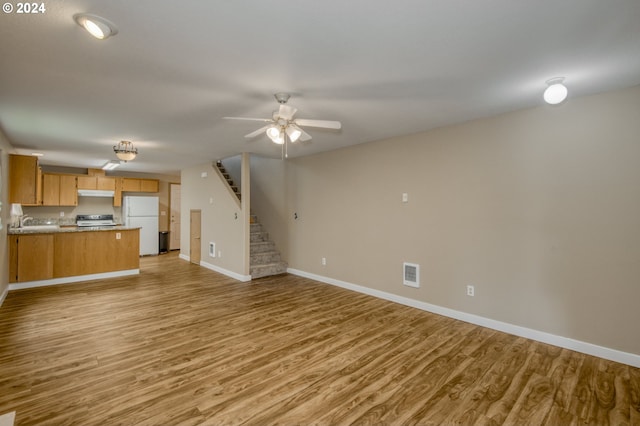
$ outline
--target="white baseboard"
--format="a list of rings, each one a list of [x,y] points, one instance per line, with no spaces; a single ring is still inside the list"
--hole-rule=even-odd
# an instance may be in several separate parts
[[[15,417],[15,411],[11,412],[0,415],[0,426],[12,426],[14,425]]]
[[[212,264],[205,262],[201,261],[199,265],[206,268],[222,274],[240,281],[245,282],[251,281],[251,275],[243,275],[233,272]]]
[[[190,256],[185,255],[181,253],[179,254],[179,258],[186,261],[190,261]]]
[[[9,288],[5,288],[5,289],[1,295],[0,293],[0,307],[1,307],[5,299],[8,294]]]
[[[110,278],[133,275],[136,275],[140,273],[140,269],[129,269],[131,270],[126,270],[103,273],[83,275],[52,279],[45,280],[41,280],[9,284],[8,290],[15,290],[31,288],[54,285],[74,283],[76,282],[93,280]]]
[[[620,351],[577,340],[503,322],[427,303],[386,292],[339,280],[318,275],[295,269],[289,268],[287,272],[296,275],[372,296],[448,317],[488,328],[575,351],[640,368],[640,355]]]

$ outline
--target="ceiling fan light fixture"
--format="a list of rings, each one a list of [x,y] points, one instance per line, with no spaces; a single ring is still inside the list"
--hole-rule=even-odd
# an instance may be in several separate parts
[[[564,77],[558,77],[549,80],[546,82],[548,86],[544,92],[543,97],[546,102],[551,105],[556,105],[562,103],[566,99],[568,95],[568,91],[567,87],[563,84],[564,80]]]
[[[77,14],[73,16],[76,23],[81,26],[94,37],[98,39],[103,40],[118,33],[118,31],[114,24],[104,18],[90,14]]]
[[[277,138],[271,140],[276,144],[281,145],[285,143],[285,134],[284,130],[281,130],[279,133]]]
[[[276,126],[271,126],[273,127],[269,127],[266,132],[267,136],[274,142],[280,137],[280,129]]]
[[[294,125],[290,125],[286,127],[286,132],[289,137],[291,142],[296,142],[302,134],[301,130]]]
[[[113,147],[115,153],[118,158],[123,161],[130,161],[136,158],[138,151],[133,145],[131,141],[122,141]]]

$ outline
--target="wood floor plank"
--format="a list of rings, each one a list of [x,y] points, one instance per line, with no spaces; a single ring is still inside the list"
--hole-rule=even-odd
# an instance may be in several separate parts
[[[420,424],[533,425],[612,424],[640,426],[640,373],[638,369],[487,329],[291,275],[283,275],[242,283],[179,259],[175,253],[141,259],[141,275],[9,292],[0,311],[0,413],[16,411],[16,425],[275,425]]]

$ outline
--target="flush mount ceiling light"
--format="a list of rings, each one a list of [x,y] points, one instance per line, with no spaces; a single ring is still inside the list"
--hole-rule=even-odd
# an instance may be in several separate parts
[[[102,166],[102,169],[105,170],[112,170],[120,166],[120,161],[116,161],[112,160],[113,161],[109,161]]]
[[[116,155],[119,159],[126,162],[135,159],[138,152],[137,150],[130,141],[122,141],[113,147],[113,148]]]
[[[81,26],[96,38],[102,40],[117,34],[118,30],[113,23],[101,17],[90,14],[77,14],[73,16],[76,23]]]
[[[544,92],[543,96],[546,103],[553,105],[556,105],[562,102],[567,98],[568,92],[567,88],[563,83],[565,77],[558,77],[549,80],[546,82],[548,86]]]

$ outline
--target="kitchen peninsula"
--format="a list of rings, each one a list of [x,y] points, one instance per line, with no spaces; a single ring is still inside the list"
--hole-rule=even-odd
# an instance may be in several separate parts
[[[10,289],[16,289],[128,275],[139,274],[139,228],[116,226],[107,227],[102,229],[75,227],[43,227],[33,226],[9,230],[9,259]]]

